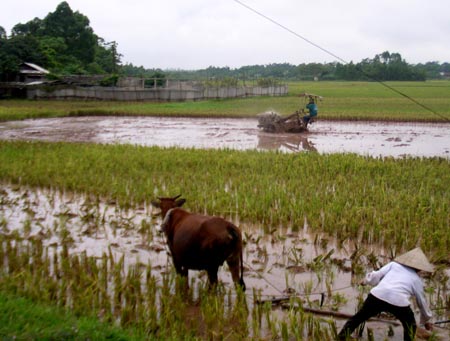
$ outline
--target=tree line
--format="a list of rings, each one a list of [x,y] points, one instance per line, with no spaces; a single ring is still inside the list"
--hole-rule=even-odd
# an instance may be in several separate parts
[[[204,79],[232,77],[243,79],[248,79],[273,78],[287,80],[337,80],[360,81],[423,81],[427,79],[442,79],[450,76],[450,64],[446,63],[430,62],[423,64],[412,65],[407,63],[399,53],[392,53],[385,51],[371,59],[367,58],[358,63],[352,63],[344,64],[336,62],[332,63],[312,63],[295,65],[286,63],[246,66],[234,69],[227,67],[215,67],[211,66],[205,69],[192,71],[175,70],[167,72],[171,78],[188,79]]]
[[[80,74],[91,75],[130,76],[142,77],[147,79],[164,78],[188,80],[210,80],[219,79],[262,80],[267,79],[290,80],[365,80],[387,81],[394,80],[422,81],[428,79],[438,79],[446,77],[450,74],[450,64],[434,62],[412,65],[407,63],[399,53],[382,52],[373,58],[367,58],[357,63],[312,63],[295,65],[288,63],[277,63],[262,65],[243,66],[239,68],[219,67],[211,66],[205,69],[195,70],[171,70],[149,69],[129,63],[121,64],[121,55],[118,51],[118,44],[114,41],[108,42],[95,34],[87,17],[77,11],[73,12],[68,3],[64,1],[58,5],[55,11],[50,13],[43,19],[36,18],[24,24],[20,23],[14,26],[10,35],[0,25],[0,81],[9,81],[14,79],[22,62],[34,63],[48,69],[55,76]]]

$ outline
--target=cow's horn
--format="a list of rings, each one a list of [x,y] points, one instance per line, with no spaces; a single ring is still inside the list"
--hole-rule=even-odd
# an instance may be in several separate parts
[[[172,198],[172,200],[175,200],[179,198],[180,196],[181,198],[181,194],[178,195]]]

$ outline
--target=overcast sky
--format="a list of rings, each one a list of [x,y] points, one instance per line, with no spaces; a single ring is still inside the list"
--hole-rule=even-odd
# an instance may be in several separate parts
[[[313,62],[323,63],[337,61],[336,56],[348,62],[358,62],[365,58],[371,58],[385,51],[400,53],[407,62],[413,64],[431,61],[450,62],[450,0],[444,0],[277,0],[238,0],[243,3],[324,49],[335,55],[331,55],[232,0],[67,0],[73,11],[78,11],[88,17],[95,33],[107,41],[117,41],[123,62],[147,68],[176,69],[199,69],[211,66],[237,68],[246,65],[280,63],[299,64]],[[3,4],[0,14],[0,25],[9,33],[16,23],[25,23],[36,17],[43,19],[49,12],[53,12],[62,0],[30,0],[12,1],[2,0],[8,4]]]

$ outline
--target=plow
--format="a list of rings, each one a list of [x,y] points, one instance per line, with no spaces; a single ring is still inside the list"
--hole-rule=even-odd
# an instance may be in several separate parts
[[[308,130],[308,125],[314,122],[314,119],[307,120],[303,117],[309,113],[304,109],[305,104],[298,110],[297,110],[292,114],[288,116],[284,117],[275,112],[268,112],[262,113],[257,115],[258,121],[258,127],[262,129],[264,132],[275,133],[300,133],[304,132]],[[319,100],[322,100],[322,96],[306,93],[304,93],[299,95],[305,103],[309,100],[310,102],[313,101],[316,105]]]

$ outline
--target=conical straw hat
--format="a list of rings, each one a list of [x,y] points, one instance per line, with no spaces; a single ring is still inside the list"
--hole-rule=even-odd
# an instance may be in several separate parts
[[[395,258],[394,261],[403,265],[416,269],[428,272],[433,272],[435,267],[430,263],[420,247],[418,247],[403,254]]]

